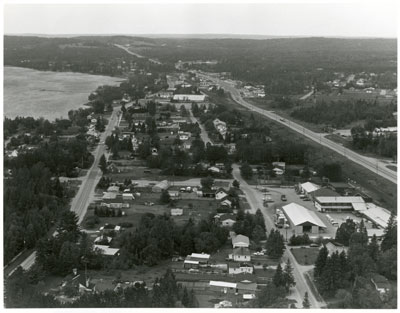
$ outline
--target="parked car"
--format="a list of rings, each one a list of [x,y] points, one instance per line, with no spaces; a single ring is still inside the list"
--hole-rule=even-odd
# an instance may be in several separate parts
[[[287,201],[286,195],[282,194],[284,195],[281,195],[281,201]]]

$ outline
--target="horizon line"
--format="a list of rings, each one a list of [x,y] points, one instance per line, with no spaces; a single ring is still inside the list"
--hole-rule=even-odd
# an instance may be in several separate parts
[[[236,37],[240,36],[247,37],[270,37],[270,39],[287,38],[318,38],[359,39],[397,39],[397,36],[381,36],[359,35],[291,35],[275,35],[265,34],[221,33],[142,33],[138,34],[124,33],[4,33],[4,36],[32,36],[43,37],[50,36],[57,37],[61,37],[98,36],[117,36],[140,37],[150,37],[157,38],[157,36],[167,37],[186,36],[184,37],[197,36],[219,36]]]

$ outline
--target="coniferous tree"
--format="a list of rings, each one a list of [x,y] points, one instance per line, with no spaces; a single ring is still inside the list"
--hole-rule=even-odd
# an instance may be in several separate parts
[[[288,259],[285,265],[284,272],[283,270],[284,286],[285,288],[287,293],[289,292],[290,288],[295,286],[296,284],[293,274],[293,268],[292,268],[290,260]]]
[[[377,262],[380,252],[380,250],[376,235],[374,234],[372,238],[371,239],[370,243],[368,245],[368,253],[372,260],[373,260],[376,262]]]
[[[284,241],[283,237],[278,230],[272,229],[268,237],[266,245],[267,253],[270,257],[275,258],[280,258],[283,254],[285,246],[284,245]]]
[[[397,225],[394,213],[392,212],[386,228],[385,227],[385,231],[381,245],[381,250],[384,252],[394,247],[397,247]]]
[[[107,171],[107,162],[105,157],[104,154],[103,154],[100,159],[99,162],[99,167],[103,173],[104,175]]]
[[[285,287],[285,279],[283,271],[280,262],[277,266],[277,268],[273,277],[273,282],[276,287]]]
[[[305,292],[304,299],[302,304],[304,309],[306,309],[310,308],[310,304],[308,294],[308,292]]]

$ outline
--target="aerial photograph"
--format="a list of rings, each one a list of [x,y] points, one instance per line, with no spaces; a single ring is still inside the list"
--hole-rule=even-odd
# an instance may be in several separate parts
[[[250,3],[238,2],[88,2],[66,1],[62,3],[13,3],[9,0],[2,4],[3,25],[2,56],[3,203],[3,283],[2,309],[50,308],[54,311],[95,308],[186,308],[270,309],[397,309],[397,40],[398,4],[394,1],[283,1]]]

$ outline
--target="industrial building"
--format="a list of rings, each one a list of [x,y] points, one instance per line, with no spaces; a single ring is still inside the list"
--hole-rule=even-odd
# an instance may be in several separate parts
[[[316,212],[309,210],[302,206],[295,203],[290,203],[290,204],[283,206],[282,209],[290,224],[290,227],[294,229],[295,234],[300,234],[307,233],[318,234],[321,229],[325,229],[326,226],[317,215]]]

